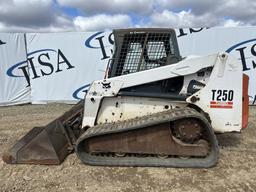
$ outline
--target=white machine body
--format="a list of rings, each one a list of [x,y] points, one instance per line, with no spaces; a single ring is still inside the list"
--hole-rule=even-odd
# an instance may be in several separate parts
[[[220,53],[202,57],[185,59],[175,64],[169,65],[135,73],[115,77],[98,81],[94,81],[91,85],[85,97],[85,102],[82,127],[90,127],[100,123],[121,121],[151,114],[174,108],[180,108],[189,106],[193,106],[202,111],[208,118],[215,132],[239,132],[242,127],[242,91],[243,77],[241,64],[232,56],[225,53]],[[186,101],[179,101],[165,98],[122,96],[119,95],[120,90],[126,88],[166,79],[174,78],[182,75],[184,78],[183,87],[178,95],[187,95]],[[187,92],[190,80],[196,80],[205,86],[193,85],[198,91],[189,96]],[[198,76],[197,72],[208,68],[212,71],[206,71],[205,76]]]

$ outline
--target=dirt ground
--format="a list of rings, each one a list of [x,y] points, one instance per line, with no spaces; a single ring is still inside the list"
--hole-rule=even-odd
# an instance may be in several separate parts
[[[208,169],[143,168],[134,168],[130,167],[126,168],[116,167],[98,167],[85,165],[81,163],[74,153],[68,156],[62,165],[57,166],[23,165],[7,165],[0,159],[0,191],[39,191],[105,191],[109,192],[116,191],[175,191],[179,192],[188,191],[194,192],[201,191],[244,191],[248,192],[256,190],[256,107],[250,107],[249,127],[240,134],[230,134],[218,136],[221,147],[220,154],[220,160],[216,167]],[[46,105],[29,105],[10,107],[0,107],[0,152],[1,156],[6,150],[33,127],[45,125],[71,107],[71,105],[59,104],[50,104]]]

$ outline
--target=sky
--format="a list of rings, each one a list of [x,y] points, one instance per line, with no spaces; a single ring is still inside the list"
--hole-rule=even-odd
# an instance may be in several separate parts
[[[241,26],[249,26],[256,25],[256,0],[163,0],[74,0],[0,0],[0,32],[51,32],[74,31],[88,31],[109,30],[115,28],[142,27],[170,27],[174,28],[197,27],[203,27],[224,26],[228,27]]]

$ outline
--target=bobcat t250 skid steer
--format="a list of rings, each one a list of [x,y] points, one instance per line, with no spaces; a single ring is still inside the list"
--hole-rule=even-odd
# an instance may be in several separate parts
[[[113,57],[109,62],[106,78],[92,83],[86,94],[85,98],[63,115],[44,127],[35,127],[15,144],[8,152],[3,155],[3,161],[13,164],[19,163],[28,164],[60,164],[68,154],[74,151],[83,163],[93,165],[118,166],[153,166],[176,167],[198,167],[207,168],[215,165],[218,160],[218,143],[214,132],[239,132],[248,125],[248,77],[242,73],[242,65],[236,59],[226,53],[219,53],[203,57],[181,58],[179,51],[175,31],[171,29],[153,29],[126,29],[114,30],[115,47]]]

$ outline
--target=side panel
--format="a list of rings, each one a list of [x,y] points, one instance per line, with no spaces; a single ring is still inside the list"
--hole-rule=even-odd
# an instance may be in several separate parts
[[[102,101],[100,110],[98,114],[97,120],[97,124],[101,123],[105,123],[121,121],[134,118],[148,115],[172,109],[177,107],[181,108],[186,106],[188,104],[184,102],[175,102],[168,99],[155,98],[141,97],[117,96],[119,97],[115,97],[105,98]]]
[[[243,78],[242,67],[240,63],[234,58],[231,55],[223,54],[218,56],[219,58],[214,67],[212,73],[206,86],[205,87],[188,98],[187,97],[187,102],[192,103],[196,105],[201,108],[204,112],[208,114],[211,121],[212,126],[215,132],[230,132],[235,131],[239,132],[242,127],[242,84]]]

